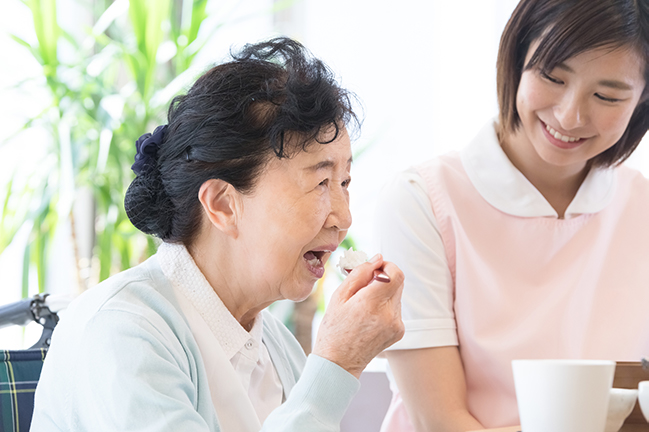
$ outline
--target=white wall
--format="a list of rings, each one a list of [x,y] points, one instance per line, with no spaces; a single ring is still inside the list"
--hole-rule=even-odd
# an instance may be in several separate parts
[[[517,2],[513,0],[422,1],[418,0],[387,1],[379,0],[371,3],[362,1],[330,0],[326,2],[305,0],[303,21],[295,32],[316,55],[322,57],[342,78],[343,84],[354,91],[362,99],[365,109],[365,120],[361,137],[355,145],[361,147],[368,144],[372,146],[355,162],[351,189],[354,224],[350,233],[367,249],[372,249],[371,227],[378,190],[388,177],[418,162],[459,147],[467,143],[483,124],[496,114],[495,65],[499,37],[506,21]]]

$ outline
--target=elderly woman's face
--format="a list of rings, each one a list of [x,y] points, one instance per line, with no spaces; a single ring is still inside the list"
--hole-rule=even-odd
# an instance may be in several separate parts
[[[254,274],[248,276],[254,279],[255,290],[264,290],[263,296],[271,300],[286,298],[297,301],[302,300],[310,294],[314,284],[324,273],[324,264],[344,238],[351,223],[348,188],[351,179],[350,172],[352,157],[349,136],[343,129],[336,140],[328,144],[313,144],[293,157],[281,159],[274,158],[260,177],[252,194],[244,196],[242,218],[239,225],[239,238],[245,248],[244,252],[248,259],[247,266]]]

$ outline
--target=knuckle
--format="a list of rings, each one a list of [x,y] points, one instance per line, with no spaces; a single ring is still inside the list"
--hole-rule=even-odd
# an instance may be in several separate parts
[[[405,280],[405,276],[403,272],[400,269],[396,268],[397,272],[396,270],[394,277],[398,285],[402,285],[403,284]]]
[[[405,327],[402,325],[398,327],[395,332],[395,336],[399,341],[405,334]]]

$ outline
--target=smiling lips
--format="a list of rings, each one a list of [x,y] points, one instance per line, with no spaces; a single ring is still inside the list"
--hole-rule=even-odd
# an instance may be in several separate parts
[[[572,149],[577,147],[584,143],[588,138],[575,137],[564,135],[557,131],[552,127],[545,123],[546,122],[541,121],[541,126],[542,124],[544,134],[551,144],[562,149]]]
[[[554,129],[550,126],[546,124],[545,126],[547,131],[556,139],[565,142],[577,142],[582,140],[581,138],[577,138],[564,135],[563,135]]]

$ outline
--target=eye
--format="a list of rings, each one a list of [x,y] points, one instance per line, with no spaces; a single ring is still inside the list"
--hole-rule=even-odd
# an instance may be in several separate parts
[[[595,96],[601,100],[607,102],[613,103],[618,102],[619,102],[623,99],[609,98],[604,96],[598,93],[595,93]]]
[[[329,181],[329,179],[325,179],[321,181],[318,185],[319,186],[327,186]]]
[[[343,188],[347,188],[351,182],[351,178],[347,179],[341,183],[341,185]]]
[[[562,81],[551,76],[545,72],[544,71],[540,71],[540,73],[541,77],[548,81],[549,81],[556,84],[564,84],[563,81]]]

